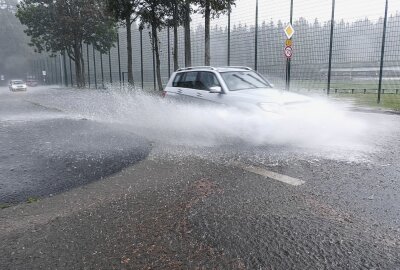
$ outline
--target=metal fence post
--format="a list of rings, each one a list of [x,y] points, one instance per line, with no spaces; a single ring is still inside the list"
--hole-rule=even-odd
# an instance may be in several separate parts
[[[54,62],[53,60],[54,67],[54,71],[53,80],[54,78],[53,84],[58,84],[58,74],[57,63],[57,59],[55,55],[54,58]]]
[[[157,88],[156,81],[156,70],[155,57],[154,46],[154,42],[158,42],[156,41],[152,41],[152,52],[153,68],[153,74],[154,90],[158,89]]]
[[[66,87],[68,87],[68,74],[67,69],[66,58],[66,54],[64,50],[63,53],[63,62],[64,78],[64,82]]]
[[[59,75],[60,81],[60,85],[61,85],[65,84],[64,75],[64,68],[62,59],[62,55],[60,54],[58,55],[59,67],[59,71],[60,71]]]
[[[171,75],[171,67],[170,69],[171,63],[170,46],[170,26],[168,26],[167,29],[167,36],[168,50],[167,48],[168,54],[168,79]]]
[[[87,66],[88,76],[87,74],[88,78],[88,83],[89,89],[91,85],[90,76],[90,63],[89,59],[90,61],[89,56],[89,45],[87,42],[86,46],[87,44],[86,48],[87,58]]]
[[[101,70],[101,74],[102,88],[104,88],[104,74],[103,59],[103,54],[104,53],[100,52],[100,60]]]
[[[62,76],[61,71],[62,73],[61,66],[61,62],[59,56],[60,55],[56,55],[55,57],[56,71],[56,83],[58,84],[62,84]]]
[[[331,83],[331,77],[332,63],[333,45],[333,40],[335,21],[335,0],[332,0],[332,12],[331,19],[330,38],[329,57],[328,72],[328,76],[327,95],[331,94],[330,93]]]
[[[46,75],[46,77],[50,79],[48,81],[47,84],[51,83],[49,84],[52,84],[52,76],[50,78],[49,73],[52,75],[52,73],[51,66],[49,62],[49,57],[46,57],[46,59],[45,66],[47,71],[46,72],[47,77]]]
[[[97,69],[96,64],[95,49],[94,45],[92,45],[93,58],[94,70],[94,75],[95,89],[97,89]]]
[[[379,105],[381,101],[382,83],[383,74],[384,60],[385,49],[386,35],[387,22],[388,12],[388,0],[386,0],[385,9],[385,13],[383,26],[382,45],[381,52],[380,69],[379,78],[378,95],[377,102]]]
[[[143,55],[143,28],[141,28],[139,29],[140,33],[140,48],[141,64],[141,83],[142,91],[144,88],[144,72]]]
[[[287,63],[286,82],[286,88],[289,92],[290,89],[291,73],[291,59],[289,58],[287,59]],[[292,24],[293,20],[293,0],[291,0],[290,11],[290,24]]]
[[[111,51],[109,48],[108,54],[109,66],[109,70],[110,84],[114,83],[113,82],[112,70],[111,55]]]
[[[70,75],[70,79],[71,87],[73,87],[73,81],[72,66],[72,60],[69,56],[69,63]]]
[[[122,76],[121,78],[121,65],[120,50],[120,44],[119,33],[117,33],[117,46],[118,56],[118,60],[119,76],[119,81],[121,85]]]
[[[255,31],[255,59],[254,64],[256,72],[258,69],[258,24],[259,6],[259,2],[260,1],[256,0],[256,14]]]
[[[230,66],[231,50],[231,6],[229,3],[228,18],[228,30],[227,28],[228,33],[226,34],[228,34],[227,55],[227,65]]]

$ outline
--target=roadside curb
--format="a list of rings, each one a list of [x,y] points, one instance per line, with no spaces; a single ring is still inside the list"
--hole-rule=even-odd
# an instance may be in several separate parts
[[[388,115],[396,115],[400,116],[400,111],[390,110],[378,109],[368,108],[358,107],[354,107],[350,109],[351,111],[365,113],[383,114]]]

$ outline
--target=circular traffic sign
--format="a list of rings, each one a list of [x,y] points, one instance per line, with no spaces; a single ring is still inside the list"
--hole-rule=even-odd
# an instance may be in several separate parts
[[[284,50],[284,55],[285,53],[286,58],[290,59],[293,55],[293,51],[292,47],[288,46],[286,46]]]

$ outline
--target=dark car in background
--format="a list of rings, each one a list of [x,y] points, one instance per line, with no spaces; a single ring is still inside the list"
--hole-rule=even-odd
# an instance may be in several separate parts
[[[38,86],[39,84],[39,82],[37,80],[33,79],[28,79],[26,82],[27,86],[34,87]]]

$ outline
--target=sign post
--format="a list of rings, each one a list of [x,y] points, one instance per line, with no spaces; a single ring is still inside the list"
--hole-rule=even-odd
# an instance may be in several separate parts
[[[290,88],[290,73],[291,59],[293,55],[293,43],[292,38],[295,32],[295,31],[291,23],[290,23],[285,27],[284,31],[287,38],[285,42],[284,54],[286,58],[287,63],[286,70],[286,90],[289,90]]]

